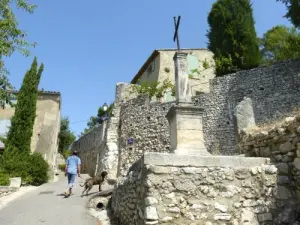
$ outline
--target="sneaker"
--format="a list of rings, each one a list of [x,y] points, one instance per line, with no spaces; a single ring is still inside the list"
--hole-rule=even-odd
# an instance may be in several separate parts
[[[70,192],[68,188],[64,193],[66,197],[69,197],[70,196]]]

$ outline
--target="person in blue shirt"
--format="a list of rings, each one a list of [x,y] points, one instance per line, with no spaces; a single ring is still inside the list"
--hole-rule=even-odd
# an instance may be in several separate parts
[[[65,193],[66,196],[70,196],[72,193],[72,189],[74,185],[76,176],[81,177],[80,173],[81,171],[81,161],[79,157],[78,158],[78,153],[77,151],[73,151],[71,156],[68,157],[66,161],[65,174],[68,178],[68,189]]]

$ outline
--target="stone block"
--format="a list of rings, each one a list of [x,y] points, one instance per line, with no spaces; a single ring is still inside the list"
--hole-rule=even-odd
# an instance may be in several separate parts
[[[291,198],[292,197],[291,192],[289,189],[284,186],[278,185],[277,190],[277,194],[276,198],[280,200],[286,200]]]
[[[21,177],[16,177],[8,179],[10,180],[10,185],[8,186],[15,188],[20,188],[21,186]]]
[[[261,214],[258,214],[258,218],[259,222],[273,221],[272,220],[272,214],[270,213],[265,213]]]
[[[289,167],[287,163],[280,163],[276,165],[278,170],[278,173],[283,175],[287,175],[289,172]]]
[[[266,174],[276,174],[277,173],[277,169],[276,166],[272,165],[263,165],[263,168]]]
[[[287,153],[293,149],[293,146],[291,142],[287,142],[282,144],[279,146],[279,151],[283,153]]]
[[[214,215],[214,220],[229,221],[231,219],[231,215],[226,213],[219,213]]]
[[[249,168],[257,166],[260,166],[264,164],[269,164],[270,159],[266,158],[247,157],[231,156],[212,156],[190,155],[180,155],[165,153],[159,153],[149,152],[144,154],[143,159],[144,164],[147,165],[173,166],[186,167],[217,167],[240,168]],[[250,171],[249,174],[250,176]]]
[[[293,164],[296,169],[300,170],[300,158],[295,158]]]
[[[226,213],[228,210],[228,206],[223,205],[216,202],[214,206],[215,208],[216,209],[222,212],[222,213]]]
[[[241,217],[241,221],[242,223],[240,224],[246,224],[248,223],[250,225],[259,225],[258,220],[257,222],[257,217],[254,212],[248,209],[242,209]]]
[[[156,198],[150,197],[146,197],[144,200],[146,206],[158,205],[156,204],[158,204],[158,200]]]
[[[147,220],[158,220],[158,216],[157,212],[156,207],[152,206],[148,206],[145,208],[144,217]]]

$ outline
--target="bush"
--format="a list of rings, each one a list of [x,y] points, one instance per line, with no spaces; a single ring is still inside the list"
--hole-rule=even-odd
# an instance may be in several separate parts
[[[59,170],[64,171],[65,171],[66,164],[59,164],[58,166]]]
[[[43,158],[41,154],[37,153],[29,154],[25,152],[19,152],[15,150],[9,152],[5,150],[2,163],[1,168],[4,172],[6,174],[10,177],[22,177],[22,183],[25,184],[36,185],[40,185],[48,181],[48,171],[49,167],[47,162]]]
[[[42,155],[38,153],[33,153],[33,154],[29,156],[29,167],[28,171],[29,179],[29,183],[33,185],[40,185],[47,182],[49,178],[48,175],[49,166],[47,162],[43,159]]]
[[[7,174],[2,170],[0,170],[0,184],[1,186],[5,186],[9,185],[9,178],[8,174]]]
[[[63,156],[66,160],[71,154],[71,151],[69,150],[64,150],[63,152]]]

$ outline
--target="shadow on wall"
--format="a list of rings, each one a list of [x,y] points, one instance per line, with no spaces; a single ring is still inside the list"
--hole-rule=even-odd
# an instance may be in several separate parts
[[[203,94],[194,98],[195,104],[203,107],[205,111],[203,118],[203,124],[205,143],[207,148],[212,154],[231,155],[238,154],[238,130],[245,126],[240,122],[247,118],[245,115],[250,106],[253,110],[254,119],[249,121],[248,125],[254,124],[259,125],[266,124],[292,113],[296,109],[300,107],[300,60],[293,60],[283,61],[267,67],[261,67],[216,78],[210,81],[210,86],[211,92],[207,94]],[[244,104],[244,101],[248,99],[249,104]]]

